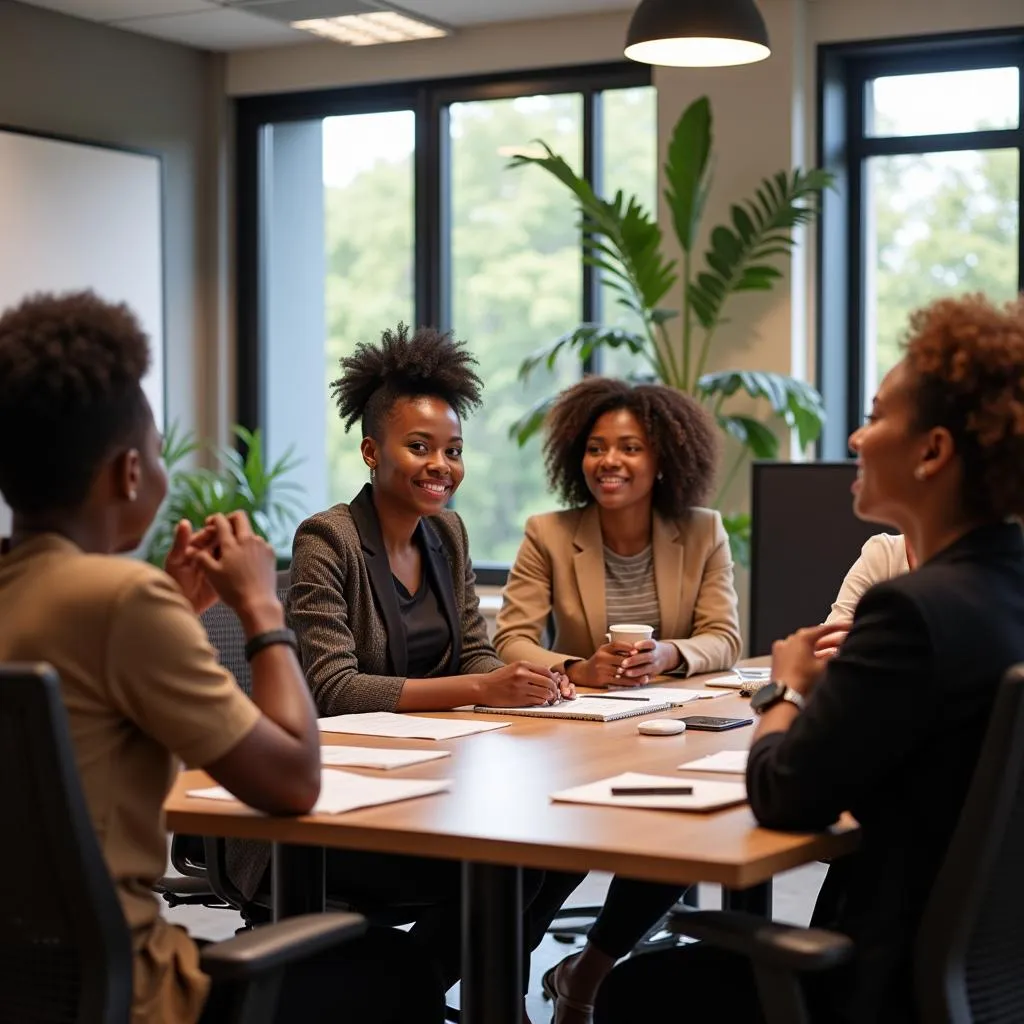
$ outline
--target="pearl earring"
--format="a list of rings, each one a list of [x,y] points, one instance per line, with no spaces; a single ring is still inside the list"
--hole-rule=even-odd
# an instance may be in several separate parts
[[[133,489],[129,491],[128,496],[129,500],[133,502],[137,500],[137,491]]]
[[[914,476],[917,480],[921,481],[925,480],[927,475],[925,470],[923,466],[917,466],[914,472]]]
[[[659,471],[656,476],[656,480],[658,481],[662,481],[663,479],[663,472]]]

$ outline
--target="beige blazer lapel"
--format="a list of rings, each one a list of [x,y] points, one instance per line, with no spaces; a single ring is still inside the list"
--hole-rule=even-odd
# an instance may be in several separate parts
[[[684,569],[684,548],[677,523],[654,514],[652,530],[653,559],[660,618],[660,639],[677,637]]]
[[[603,645],[607,629],[603,545],[597,505],[590,505],[583,510],[573,539],[574,549],[573,565],[580,602],[587,622],[594,650]]]

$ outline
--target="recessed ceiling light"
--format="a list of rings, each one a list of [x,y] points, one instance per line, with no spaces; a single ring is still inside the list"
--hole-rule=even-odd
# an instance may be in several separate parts
[[[450,30],[395,11],[379,11],[352,15],[313,19],[291,22],[291,27],[305,31],[341,44],[356,46],[362,46],[403,42],[443,37],[450,34]]]

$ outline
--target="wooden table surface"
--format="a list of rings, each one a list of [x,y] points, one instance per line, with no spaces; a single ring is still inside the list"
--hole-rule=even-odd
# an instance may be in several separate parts
[[[339,815],[313,815],[297,818],[267,817],[237,804],[186,797],[186,791],[211,784],[203,771],[182,772],[166,803],[168,828],[174,832],[260,839],[279,842],[419,855],[535,868],[608,871],[643,879],[677,883],[705,881],[739,890],[769,880],[777,873],[819,859],[836,857],[852,850],[859,839],[852,821],[815,835],[778,833],[758,827],[747,805],[711,813],[676,812],[564,804],[549,800],[553,792],[631,770],[679,777],[738,781],[739,776],[704,773],[695,776],[676,771],[676,765],[716,751],[749,747],[754,726],[718,733],[689,731],[672,737],[640,736],[637,725],[652,718],[696,714],[750,717],[749,702],[732,691],[712,691],[723,695],[663,713],[609,723],[549,720],[510,716],[508,728],[442,742],[321,734],[324,744],[452,750],[452,756],[410,768],[364,773],[387,778],[442,778],[453,780],[450,792]],[[704,686],[697,678],[670,684]],[[494,722],[494,717],[457,714],[461,716]]]

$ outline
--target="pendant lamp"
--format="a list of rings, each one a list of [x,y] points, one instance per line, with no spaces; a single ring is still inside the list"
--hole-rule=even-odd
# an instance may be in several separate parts
[[[765,23],[753,0],[642,0],[632,17],[627,33],[625,56],[636,61],[656,65],[680,67],[704,67],[737,65],[761,61],[771,54]]]

